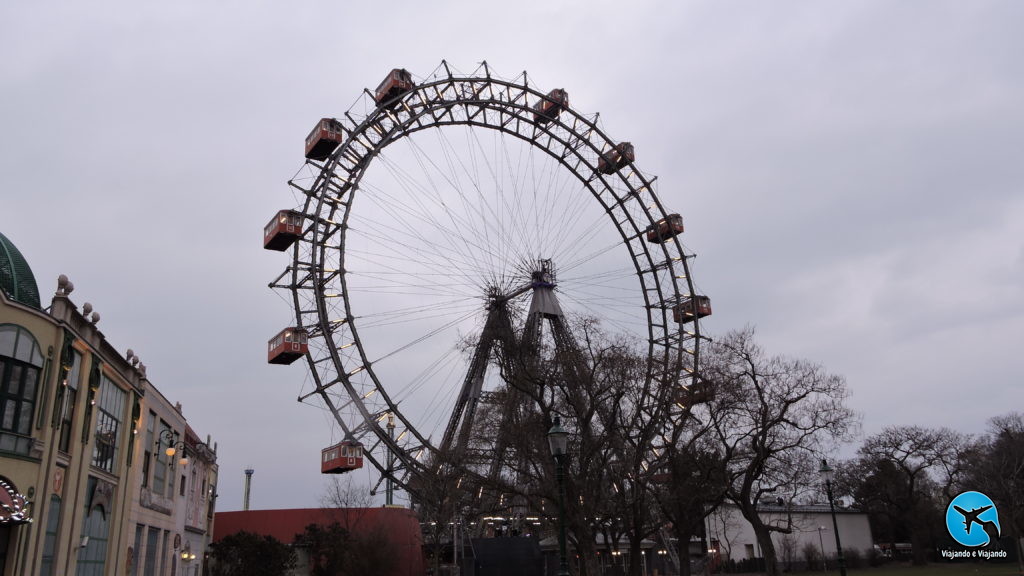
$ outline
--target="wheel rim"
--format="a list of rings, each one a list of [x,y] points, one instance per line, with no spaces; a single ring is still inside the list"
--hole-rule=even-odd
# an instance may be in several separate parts
[[[615,241],[634,277],[638,315],[646,326],[638,336],[646,341],[649,358],[646,380],[669,380],[684,388],[693,382],[699,351],[699,322],[681,325],[672,321],[672,306],[694,293],[687,255],[677,236],[659,245],[646,242],[645,231],[668,214],[655,193],[655,181],[629,164],[611,175],[597,172],[598,156],[616,145],[598,126],[597,119],[566,108],[554,122],[536,123],[531,106],[545,95],[531,86],[525,73],[512,80],[498,79],[484,63],[476,72],[460,76],[443,63],[438,70],[394,101],[377,108],[369,92],[341,118],[347,138],[325,162],[308,161],[301,172],[308,175],[289,182],[301,194],[307,227],[292,251],[292,266],[273,287],[290,290],[297,324],[310,330],[309,366],[314,388],[299,399],[318,397],[332,414],[346,437],[364,442],[368,461],[404,488],[409,474],[426,471],[422,458],[437,442],[407,408],[383,362],[408,349],[401,342],[391,350],[369,341],[378,328],[367,318],[382,318],[357,309],[370,285],[360,280],[360,267],[376,258],[382,262],[376,272],[384,272],[389,258],[357,245],[362,241],[388,238],[372,226],[381,222],[360,217],[359,209],[372,207],[375,201],[395,195],[371,177],[376,168],[392,162],[386,150],[397,143],[415,143],[426,129],[485,131],[547,158],[586,195],[605,219],[604,230],[615,230]],[[388,413],[395,414],[397,428],[393,436],[385,426]],[[391,303],[382,313],[400,314],[403,309]],[[397,465],[389,468],[387,451],[394,453]],[[449,312],[463,312],[453,298]],[[409,221],[394,217],[399,226],[410,227]],[[454,218],[450,227],[438,226],[438,231],[458,228]],[[397,206],[393,213],[416,212]],[[399,181],[400,167],[390,174]]]

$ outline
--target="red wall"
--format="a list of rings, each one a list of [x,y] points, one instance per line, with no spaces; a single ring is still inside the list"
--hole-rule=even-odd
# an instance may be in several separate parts
[[[293,543],[296,535],[302,533],[308,524],[327,525],[335,521],[355,533],[381,528],[388,534],[399,560],[393,573],[385,576],[419,576],[424,574],[424,567],[420,527],[418,519],[412,511],[404,508],[337,508],[333,509],[314,508],[310,509],[259,510],[224,512],[215,512],[213,541],[217,542],[226,536],[242,531],[271,536],[287,544]]]

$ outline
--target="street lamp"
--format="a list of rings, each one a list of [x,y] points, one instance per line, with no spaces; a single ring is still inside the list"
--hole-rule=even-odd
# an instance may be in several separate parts
[[[191,550],[190,543],[187,543],[181,553],[181,558],[184,563],[189,563],[195,560],[196,556]]]
[[[847,576],[845,564],[835,512],[831,482],[834,475],[834,471],[827,463],[825,459],[822,459],[821,466],[819,473],[826,487],[827,495],[831,513],[836,542],[837,552],[837,560],[840,573],[841,576]]]
[[[163,451],[169,458],[173,458],[179,449],[181,452],[181,456],[179,463],[183,466],[187,466],[188,459],[185,453],[185,446],[184,442],[175,440],[177,435],[170,429],[165,429],[160,432],[159,437],[156,442],[156,449],[158,452],[165,442],[168,447]]]
[[[568,432],[560,426],[560,416],[554,416],[553,425],[547,433],[550,450],[556,462],[556,477],[559,493],[558,499],[559,511],[559,555],[560,553],[558,576],[569,576],[566,545],[565,503],[564,460],[567,452],[568,438]]]
[[[822,556],[823,568],[824,573],[828,574],[827,566],[826,557],[823,545],[823,541],[822,532],[828,529],[824,526],[818,526],[819,538],[819,542]],[[810,566],[807,567],[810,568]]]

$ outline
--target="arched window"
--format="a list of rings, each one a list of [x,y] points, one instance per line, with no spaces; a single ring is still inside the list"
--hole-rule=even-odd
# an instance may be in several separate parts
[[[37,398],[37,393],[43,359],[38,342],[27,329],[11,324],[2,324],[0,328],[0,451],[28,454],[32,446],[31,425]]]

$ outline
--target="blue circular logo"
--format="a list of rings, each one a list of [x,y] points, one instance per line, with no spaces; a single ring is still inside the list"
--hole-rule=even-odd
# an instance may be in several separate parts
[[[947,530],[955,541],[964,546],[971,547],[980,547],[996,543],[1000,536],[1001,532],[998,519],[998,515],[994,502],[985,494],[974,491],[968,491],[960,494],[950,502],[946,512],[946,522]]]

